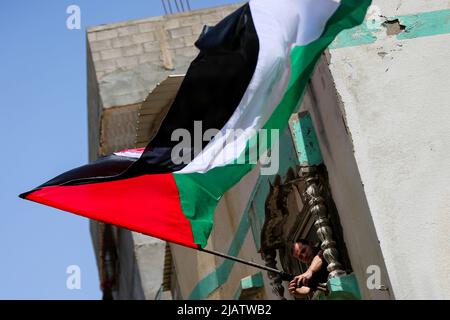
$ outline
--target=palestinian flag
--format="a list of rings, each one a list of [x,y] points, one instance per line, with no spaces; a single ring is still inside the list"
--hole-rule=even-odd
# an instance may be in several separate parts
[[[291,114],[299,104],[303,93],[319,57],[341,30],[361,24],[370,4],[368,0],[252,0],[203,34],[196,43],[201,52],[191,64],[174,101],[158,132],[146,148],[121,151],[100,159],[94,163],[69,171],[22,195],[23,198],[193,248],[204,247],[211,232],[215,207],[225,192],[234,185],[256,165],[250,161],[237,161],[255,149],[255,135],[262,129],[268,130],[270,139],[270,129],[284,129]],[[199,143],[189,142],[188,148],[176,149],[180,142],[172,136],[176,129],[189,133],[192,137],[210,135],[214,138]]]

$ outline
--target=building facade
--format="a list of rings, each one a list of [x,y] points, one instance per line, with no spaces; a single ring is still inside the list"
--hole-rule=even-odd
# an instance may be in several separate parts
[[[328,282],[328,294],[320,297],[326,299],[405,299],[450,298],[450,256],[447,250],[450,192],[446,185],[450,175],[446,165],[450,160],[449,91],[444,88],[450,73],[450,4],[444,2],[375,0],[362,26],[341,33],[318,63],[302,102],[292,116],[285,131],[280,133],[278,153],[272,151],[272,158],[278,155],[279,169],[276,174],[264,175],[260,165],[224,195],[215,213],[214,227],[206,248],[296,274],[305,269],[291,256],[290,245],[295,239],[304,238],[323,244],[339,275]],[[89,28],[87,34],[89,141],[90,160],[123,149],[145,146],[154,134],[173,100],[190,62],[198,52],[193,44],[206,25],[213,25],[237,8],[239,4]],[[285,282],[277,275],[212,255],[97,222],[91,221],[91,232],[105,298],[122,299],[291,299]]]

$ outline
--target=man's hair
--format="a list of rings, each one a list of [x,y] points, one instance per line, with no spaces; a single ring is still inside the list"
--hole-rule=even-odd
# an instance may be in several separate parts
[[[296,243],[300,243],[304,245],[311,245],[311,242],[309,240],[302,238],[300,240],[299,238],[296,242]]]
[[[292,243],[291,248],[291,253],[292,257],[294,255],[295,245],[295,244],[300,243],[303,245],[311,245],[311,242],[308,240],[303,238],[299,238],[301,239],[298,239],[294,242]]]

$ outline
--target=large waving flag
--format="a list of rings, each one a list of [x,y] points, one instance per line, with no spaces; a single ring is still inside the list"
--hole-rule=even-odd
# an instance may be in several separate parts
[[[92,163],[67,172],[22,195],[23,198],[190,247],[197,248],[205,246],[213,225],[213,213],[221,196],[256,165],[250,161],[236,161],[256,147],[251,141],[256,141],[255,134],[263,129],[271,130],[284,128],[291,114],[298,105],[316,63],[322,53],[340,31],[361,24],[371,0],[251,0],[201,36],[195,44],[201,51],[190,66],[173,103],[157,134],[145,149],[134,149],[118,152]],[[172,135],[177,128],[196,136],[200,122],[202,135],[216,128],[214,139],[197,144],[191,143],[191,149],[175,150],[179,142],[174,140]]]

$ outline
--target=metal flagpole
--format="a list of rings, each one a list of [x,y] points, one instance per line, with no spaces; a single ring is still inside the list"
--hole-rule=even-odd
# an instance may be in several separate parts
[[[198,250],[224,258],[228,259],[245,264],[251,266],[271,272],[273,272],[279,274],[281,278],[281,280],[286,281],[290,281],[294,279],[294,277],[292,274],[269,267],[251,262],[232,256],[215,251],[199,248]],[[316,289],[321,291],[324,292],[328,292],[327,286],[326,283],[318,283]],[[296,284],[299,288],[301,285]]]
[[[232,256],[215,251],[199,248],[198,250],[224,258],[228,259],[241,263],[261,269],[279,274],[282,280],[285,281],[291,281],[294,277],[293,275],[277,269],[258,264],[251,262]]]

